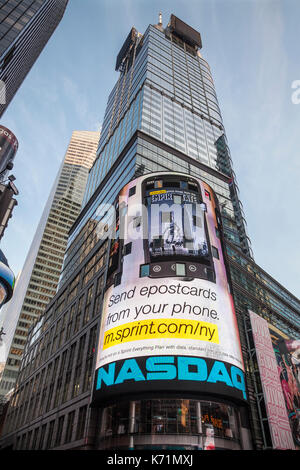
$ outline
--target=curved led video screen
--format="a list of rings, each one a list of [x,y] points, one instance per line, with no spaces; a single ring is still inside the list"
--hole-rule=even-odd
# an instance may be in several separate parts
[[[0,124],[0,173],[6,170],[8,162],[12,162],[18,149],[18,142],[14,134],[8,129]]]
[[[191,393],[228,397],[246,401],[244,370],[238,330],[223,252],[221,225],[216,197],[211,187],[204,182],[184,174],[167,172],[148,174],[132,181],[123,188],[116,202],[113,229],[110,233],[111,242],[98,348],[94,389],[94,401],[112,399],[118,396],[154,392]]]
[[[8,265],[1,261],[0,262],[0,307],[11,299],[13,292],[15,282],[15,278],[13,273],[8,266]]]

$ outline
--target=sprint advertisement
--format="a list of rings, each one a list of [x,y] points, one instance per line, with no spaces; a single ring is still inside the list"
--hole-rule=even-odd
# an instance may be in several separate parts
[[[111,284],[105,292],[96,367],[95,390],[95,399],[102,399],[125,393],[135,393],[150,390],[155,391],[176,391],[199,392],[232,397],[245,400],[246,396],[242,356],[238,331],[232,298],[229,290],[221,243],[216,230],[218,225],[215,213],[215,202],[212,189],[206,184],[197,179],[200,201],[205,202],[206,210],[205,215],[198,218],[194,216],[185,220],[195,220],[195,227],[189,227],[189,234],[193,234],[192,248],[185,257],[169,243],[168,248],[169,252],[164,251],[160,257],[151,258],[151,246],[141,237],[126,238],[126,243],[131,242],[131,251],[123,256],[124,249],[120,255],[121,279],[119,285]],[[129,183],[120,194],[127,206],[126,225],[133,219],[130,207],[143,202],[147,196],[149,205],[149,192],[145,194],[144,176]],[[153,268],[164,267],[169,261],[170,270],[174,270],[174,276],[161,277],[141,276],[141,267],[148,262]],[[208,263],[208,251],[215,275],[214,281],[193,277],[193,273],[197,268],[197,263]],[[174,227],[174,212],[169,216],[163,213],[164,230],[167,219]],[[183,275],[177,275],[176,262],[189,271]],[[181,236],[181,251],[186,250],[185,236]],[[211,245],[217,250],[218,257],[211,257]],[[197,238],[197,227],[201,233],[199,246],[194,242]],[[204,259],[203,255],[203,242],[208,242]],[[178,199],[181,190],[171,190]],[[129,196],[131,187],[135,188],[134,195]],[[178,223],[177,229],[183,230],[183,225]],[[210,199],[205,199],[205,194],[211,194]],[[191,235],[187,241],[191,247]],[[165,238],[162,247],[166,245]]]

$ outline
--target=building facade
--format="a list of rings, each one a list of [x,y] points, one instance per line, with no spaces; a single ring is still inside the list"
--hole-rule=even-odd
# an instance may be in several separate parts
[[[264,413],[259,371],[253,361],[248,324],[248,309],[253,310],[288,337],[299,340],[299,301],[259,267],[254,261],[225,133],[209,66],[199,53],[202,46],[200,34],[173,16],[165,29],[162,24],[150,25],[143,35],[132,28],[117,57],[116,69],[121,74],[108,99],[96,160],[90,172],[82,210],[70,232],[58,290],[39,320],[31,330],[24,351],[16,386],[10,402],[0,444],[2,448],[23,449],[240,449],[263,449],[272,447],[267,417]],[[211,189],[218,201],[218,232],[224,247],[211,249],[210,255],[216,260],[222,255],[228,268],[228,278],[233,296],[244,367],[246,401],[214,390],[202,388],[176,392],[171,388],[145,392],[137,383],[137,392],[128,391],[102,400],[95,396],[99,374],[95,373],[103,328],[105,293],[110,285],[118,286],[119,276],[112,277],[113,257],[116,246],[108,235],[112,222],[108,204],[115,204],[119,193],[139,179],[150,178],[149,184],[160,193],[166,193],[173,188],[189,188],[192,193],[198,180]],[[130,261],[136,250],[124,245],[123,258]],[[143,262],[139,276],[147,279],[149,263]],[[207,269],[201,272],[207,281],[214,281]],[[110,368],[105,370],[104,376],[109,382]],[[241,381],[235,381],[241,392]],[[133,188],[128,197],[136,195]]]
[[[40,54],[61,20],[65,11],[68,1],[64,0],[6,0],[1,2],[0,11],[0,100],[0,118],[11,101],[28,73]]]
[[[29,327],[41,316],[50,300],[55,296],[67,242],[69,230],[79,214],[89,170],[94,161],[99,140],[100,133],[92,131],[74,131],[65,155],[47,202],[22,270],[17,282],[14,299],[1,310],[1,324],[6,332],[1,348],[2,362],[6,362],[0,385],[0,396],[5,396],[14,386]]]

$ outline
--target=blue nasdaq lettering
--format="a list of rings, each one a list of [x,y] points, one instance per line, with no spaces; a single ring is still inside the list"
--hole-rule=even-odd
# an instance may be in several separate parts
[[[194,357],[188,357],[182,356],[184,357],[178,357],[178,379],[180,380],[207,381],[207,367],[205,359]],[[191,372],[190,368],[191,366],[195,368],[195,370]]]
[[[101,388],[102,380],[107,386],[115,384],[114,383],[115,371],[115,363],[110,363],[107,372],[103,367],[98,370],[97,379],[96,389],[100,389]]]
[[[129,359],[124,362],[124,363],[116,379],[115,384],[119,384],[124,382],[126,380],[133,380],[138,381],[145,380],[145,378],[135,359]]]
[[[226,369],[225,364],[219,361],[215,361],[211,370],[208,378],[207,381],[212,383],[223,382],[230,387],[234,386],[233,385],[229,375]]]
[[[236,367],[235,366],[231,366],[231,375],[233,386],[234,387],[241,391],[242,391],[244,399],[246,400],[247,398],[246,393],[246,389],[244,375],[242,371]]]
[[[145,366],[139,365],[136,359],[131,358],[124,361],[118,373],[116,375],[116,362],[109,364],[107,370],[103,367],[99,368],[97,374],[96,390],[100,390],[104,386],[118,385],[131,380],[137,382],[143,381],[164,380],[194,381],[212,383],[222,383],[229,387],[241,391],[244,399],[247,399],[244,375],[243,371],[232,365],[229,372],[223,362],[219,361],[214,361],[209,371],[207,360],[203,358],[180,356],[153,356],[146,359]]]
[[[177,375],[177,370],[176,365],[174,365],[174,356],[167,356],[159,357],[153,356],[155,357],[149,357],[146,362],[146,368],[148,372],[147,375],[147,380],[171,380],[176,379]]]

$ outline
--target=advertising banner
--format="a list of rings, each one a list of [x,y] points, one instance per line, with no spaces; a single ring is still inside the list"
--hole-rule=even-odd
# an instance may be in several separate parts
[[[253,312],[249,311],[253,337],[255,345],[257,359],[263,391],[269,426],[273,448],[282,450],[291,449],[295,449],[287,412],[284,396],[278,372],[278,364],[275,355],[271,338],[268,322],[264,319]]]
[[[214,192],[205,182],[177,173],[161,173],[141,177],[127,184],[121,191],[117,206],[115,235],[112,239],[97,358],[94,400],[126,394],[152,391],[199,392],[246,400],[243,362],[236,318],[223,253],[220,221]]]
[[[8,163],[12,162],[18,149],[18,142],[14,134],[10,130],[3,126],[0,126],[0,174],[5,171]]]
[[[277,368],[286,406],[290,425],[296,449],[300,450],[300,340],[291,339],[282,333],[282,332],[270,325],[269,326],[271,339],[277,363]]]
[[[10,300],[13,294],[13,291],[15,282],[15,278],[13,273],[8,266],[4,262],[0,261],[0,307],[9,300]],[[3,252],[0,252],[0,260],[1,258],[1,253]]]

